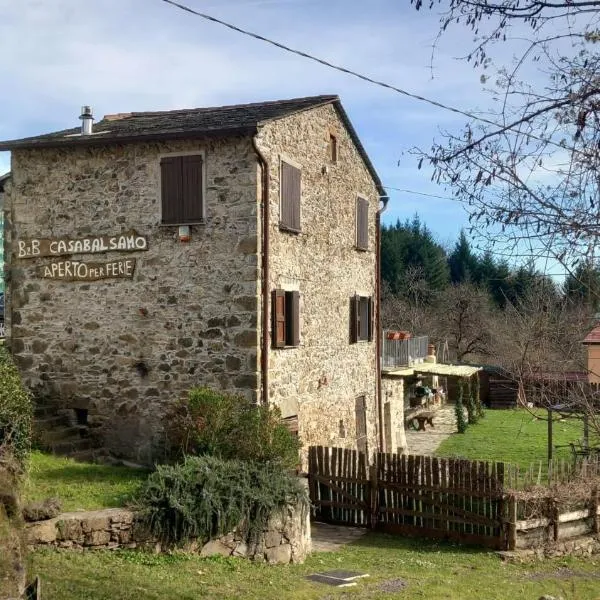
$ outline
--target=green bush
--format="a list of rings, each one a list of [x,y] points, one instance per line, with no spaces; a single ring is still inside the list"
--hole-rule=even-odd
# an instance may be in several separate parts
[[[158,539],[171,543],[177,543],[193,538],[204,540],[233,531],[238,527],[247,540],[252,541],[263,529],[272,513],[291,502],[307,509],[308,503],[306,492],[297,479],[278,463],[260,463],[236,460],[225,460],[209,456],[187,457],[183,463],[175,465],[161,465],[150,475],[137,496],[136,505],[149,529]]]
[[[32,421],[32,406],[30,394],[23,387],[19,373],[6,349],[0,346],[0,458],[12,455],[22,467],[30,449],[30,445]]]
[[[177,408],[177,417],[171,420],[170,445],[185,455],[211,455],[226,459],[234,459],[263,462],[277,462],[288,468],[297,467],[299,460],[300,442],[281,421],[280,411],[275,407],[257,405],[243,397],[216,391],[206,388],[195,388],[190,391],[188,398]]]

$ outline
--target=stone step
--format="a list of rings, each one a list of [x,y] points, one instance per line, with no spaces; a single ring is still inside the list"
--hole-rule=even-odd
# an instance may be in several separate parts
[[[34,418],[34,429],[38,431],[45,431],[59,427],[69,426],[68,420],[64,415],[56,415],[49,416],[45,416],[42,418]]]
[[[40,404],[34,405],[34,417],[42,419],[48,417],[55,416],[57,411],[57,407],[52,405]]]
[[[90,438],[78,437],[80,438],[73,437],[72,439],[53,442],[47,444],[50,451],[55,454],[69,456],[76,452],[92,449],[92,444]]]
[[[63,426],[61,427],[56,427],[49,430],[42,431],[40,436],[48,445],[54,442],[67,441],[74,439],[85,438],[89,434],[87,426]]]

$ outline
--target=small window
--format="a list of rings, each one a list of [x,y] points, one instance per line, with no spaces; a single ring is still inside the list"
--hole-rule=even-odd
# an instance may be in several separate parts
[[[367,426],[366,403],[366,395],[362,395],[355,398],[355,404],[356,434],[356,442],[358,451],[366,454],[368,449],[367,446]]]
[[[300,345],[299,326],[299,291],[288,291],[277,289],[272,292],[272,315],[273,319],[272,332],[272,345],[276,348],[294,347]]]
[[[330,161],[335,164],[336,162],[337,164],[338,154],[337,137],[333,134],[329,134],[329,144],[328,148]]]
[[[281,163],[281,189],[280,218],[280,228],[295,232],[301,232],[300,213],[301,191],[301,170],[283,161]]]
[[[356,248],[360,250],[368,250],[368,208],[369,204],[367,200],[357,196],[356,205]]]
[[[351,343],[355,343],[363,341],[373,341],[373,325],[374,307],[373,298],[364,296],[355,295],[351,298],[350,307]]]
[[[161,189],[162,223],[176,225],[204,222],[203,176],[203,159],[201,155],[166,156],[161,159]]]

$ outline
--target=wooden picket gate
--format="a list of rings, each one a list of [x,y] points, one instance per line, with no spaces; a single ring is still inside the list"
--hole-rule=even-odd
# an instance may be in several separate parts
[[[506,548],[508,531],[506,495],[504,491],[504,464],[454,459],[444,459],[426,456],[377,453],[373,465],[369,466],[365,455],[356,451],[338,448],[310,447],[309,452],[309,487],[316,520],[332,523],[369,527],[388,532],[421,537],[450,539],[500,549]]]

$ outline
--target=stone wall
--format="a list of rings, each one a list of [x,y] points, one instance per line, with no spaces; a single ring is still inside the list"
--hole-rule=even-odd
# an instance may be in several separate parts
[[[161,552],[161,544],[151,537],[139,521],[133,511],[115,508],[96,511],[65,513],[55,518],[28,524],[26,528],[27,543],[31,546],[56,546],[62,548],[89,549],[108,548],[150,549]],[[243,557],[272,564],[302,563],[311,551],[309,511],[303,511],[289,506],[286,510],[273,516],[260,537],[251,544],[238,531],[204,543],[190,542],[184,547],[187,551],[198,552],[203,556],[217,555]]]
[[[366,398],[368,445],[369,454],[377,449],[377,412],[376,341],[350,344],[350,299],[353,295],[376,296],[376,212],[379,206],[378,190],[332,104],[267,124],[258,135],[258,146],[268,159],[270,170],[270,289],[298,290],[300,294],[300,347],[269,350],[269,399],[281,408],[284,417],[298,415],[299,435],[304,445],[325,445],[351,448],[356,447],[355,399],[363,394]],[[282,158],[301,168],[301,234],[280,231],[280,162]],[[355,207],[358,194],[369,200],[369,249],[365,252],[355,249]],[[338,159],[334,165],[330,160],[328,146],[331,132],[337,137]]]
[[[18,150],[12,152],[13,187],[6,197],[7,247],[11,253],[7,325],[11,348],[26,384],[40,398],[58,399],[62,407],[87,409],[100,443],[116,454],[147,463],[161,443],[162,418],[169,405],[193,386],[206,385],[255,397],[259,386],[257,355],[258,331],[257,160],[249,138],[235,138],[226,140],[135,143],[89,148]],[[73,260],[108,261],[125,257],[137,259],[133,278],[86,282],[69,282],[38,278],[35,268],[54,262],[54,258],[17,259],[18,240],[55,237],[79,238],[91,235],[116,235],[133,229],[148,238],[148,251],[131,253],[112,251],[101,254],[73,256]],[[191,226],[191,241],[180,243],[175,226],[161,226],[160,157],[167,153],[204,152],[205,164],[206,224]]]
[[[402,454],[408,452],[408,447],[406,439],[404,423],[404,378],[391,376],[384,373],[381,380],[383,409],[384,417],[384,432],[386,440],[386,446],[389,452]]]

